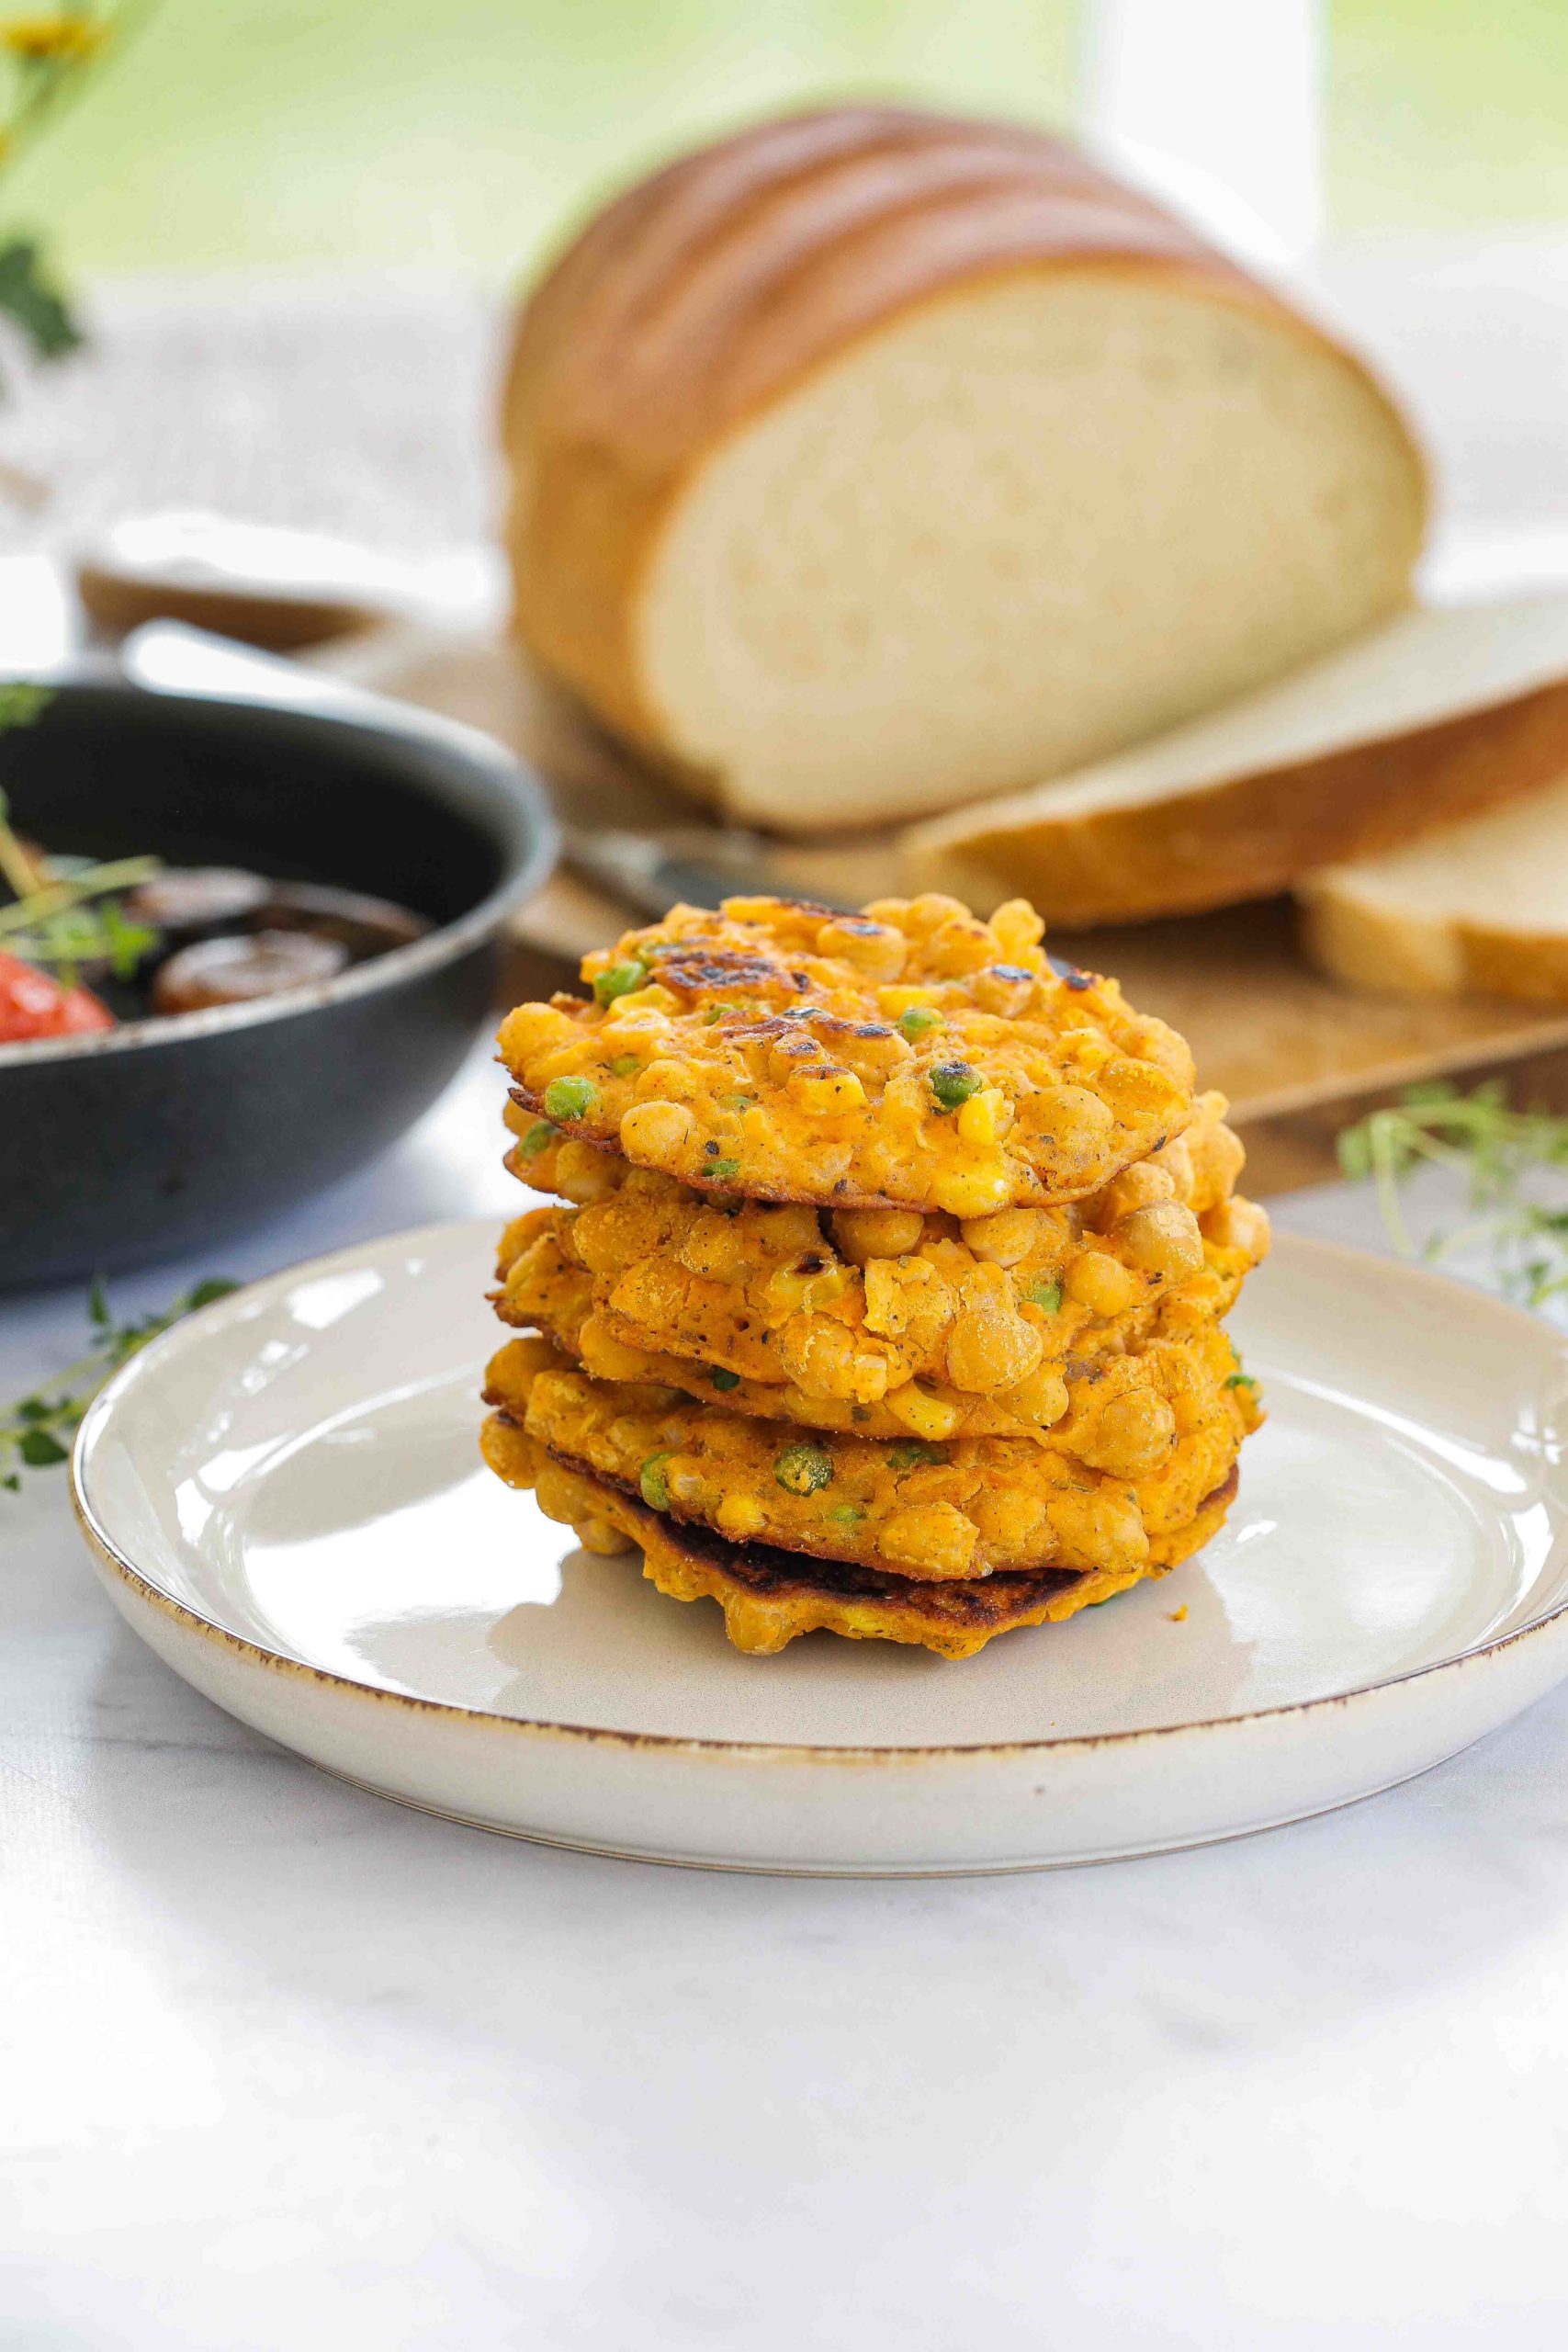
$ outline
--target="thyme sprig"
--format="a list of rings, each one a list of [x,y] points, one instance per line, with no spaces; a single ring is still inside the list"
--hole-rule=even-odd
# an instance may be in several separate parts
[[[1371,1114],[1338,1136],[1338,1158],[1346,1175],[1373,1181],[1389,1236],[1403,1254],[1434,1260],[1478,1247],[1487,1251],[1495,1279],[1506,1294],[1535,1307],[1568,1292],[1568,1186],[1550,1197],[1552,1172],[1568,1170],[1568,1118],[1544,1111],[1513,1109],[1500,1081],[1491,1080],[1465,1094],[1443,1080],[1407,1088],[1397,1104]],[[1418,1247],[1411,1234],[1402,1186],[1414,1171],[1427,1165],[1442,1169],[1462,1183],[1470,1216],[1457,1227],[1435,1227]]]
[[[231,1293],[239,1285],[224,1278],[212,1278],[195,1284],[164,1310],[120,1322],[113,1316],[102,1282],[95,1279],[86,1306],[93,1342],[87,1351],[41,1388],[0,1409],[0,1490],[18,1491],[21,1470],[58,1466],[69,1458],[69,1441],[92,1402],[114,1374],[153,1340],[191,1312]]]
[[[130,979],[144,957],[159,944],[159,932],[127,916],[114,893],[132,889],[162,870],[162,860],[146,854],[107,861],[47,858],[23,841],[10,825],[7,796],[0,789],[0,876],[14,893],[11,902],[0,906],[0,947],[33,964],[53,967],[63,986],[73,986],[84,967],[105,964],[117,979]],[[32,724],[53,697],[51,690],[28,681],[0,682],[0,731]]]

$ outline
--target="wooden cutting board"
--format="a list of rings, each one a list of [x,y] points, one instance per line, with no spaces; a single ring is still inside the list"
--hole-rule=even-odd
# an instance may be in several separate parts
[[[1053,950],[1122,979],[1133,1002],[1170,1021],[1191,1043],[1203,1080],[1230,1096],[1234,1122],[1247,1130],[1253,1188],[1276,1191],[1333,1174],[1332,1134],[1383,1095],[1430,1076],[1517,1071],[1518,1098],[1557,1103],[1568,1096],[1568,1007],[1356,995],[1317,976],[1296,951],[1292,904],[1279,899],[1205,916],[1080,934],[1051,933]],[[510,745],[542,775],[570,824],[650,831],[706,825],[702,810],[646,771],[505,643],[446,640],[410,630],[388,630],[328,650],[316,657],[322,667],[482,728]],[[565,985],[580,956],[638,919],[564,868],[518,919],[518,944],[542,984]],[[890,838],[860,837],[841,842],[777,843],[770,861],[780,888],[859,900],[893,890],[897,877]]]

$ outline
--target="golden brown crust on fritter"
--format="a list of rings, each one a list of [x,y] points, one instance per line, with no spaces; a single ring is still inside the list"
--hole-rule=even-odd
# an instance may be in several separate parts
[[[579,1207],[532,1210],[512,1223],[500,1248],[498,1316],[515,1327],[547,1329],[601,1377],[671,1383],[704,1398],[722,1390],[737,1409],[872,1435],[1032,1434],[1066,1414],[1071,1363],[1127,1352],[1156,1336],[1182,1336],[1224,1315],[1268,1240],[1264,1213],[1227,1197],[1243,1154],[1221,1118],[1223,1097],[1209,1096],[1191,1133],[1079,1206],[1012,1209],[962,1223],[942,1214],[709,1204],[669,1178],[568,1142],[538,1154],[537,1178],[583,1198]]]
[[[963,1582],[928,1583],[880,1570],[826,1563],[766,1545],[733,1544],[704,1528],[679,1524],[605,1481],[542,1457],[535,1465],[538,1501],[547,1515],[579,1530],[596,1552],[635,1546],[643,1553],[643,1574],[665,1595],[683,1600],[715,1599],[723,1610],[732,1645],[752,1655],[774,1655],[797,1636],[813,1631],[922,1646],[952,1660],[973,1656],[999,1633],[1066,1618],[1191,1556],[1221,1526],[1236,1487],[1235,1470],[1202,1504],[1187,1527],[1162,1540],[1140,1568],[1077,1573],[1052,1567]],[[515,1443],[522,1434],[502,1423],[502,1441]]]
[[[933,1581],[1054,1565],[1077,1570],[1142,1566],[1154,1542],[1183,1525],[1232,1466],[1242,1437],[1259,1417],[1253,1389],[1234,1385],[1235,1355],[1218,1329],[1185,1344],[1156,1342],[1140,1357],[1108,1363],[1100,1383],[1084,1383],[1061,1438],[1053,1443],[962,1438],[943,1446],[796,1430],[693,1401],[674,1391],[593,1380],[559,1367],[547,1342],[515,1341],[491,1364],[485,1398],[523,1426],[533,1443],[573,1466],[631,1489],[675,1518],[705,1523],[733,1541],[753,1541]]]
[[[957,900],[936,896],[874,902],[857,917],[780,898],[730,899],[719,914],[685,907],[583,961],[594,1001],[562,996],[513,1012],[498,1040],[522,1105],[579,1136],[700,1190],[837,1206],[900,1204],[972,1218],[1011,1206],[1083,1198],[1184,1131],[1193,1119],[1191,1057],[1177,1033],[1127,1007],[1115,982],[1082,973],[1057,977],[1039,946],[1040,922],[1021,900],[982,923]]]

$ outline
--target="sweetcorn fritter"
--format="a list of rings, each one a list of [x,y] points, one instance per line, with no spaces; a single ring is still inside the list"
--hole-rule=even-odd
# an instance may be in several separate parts
[[[1024,901],[1010,902],[984,923],[953,898],[876,900],[857,916],[779,898],[728,899],[718,914],[684,906],[582,962],[591,1000],[564,996],[515,1009],[501,1028],[500,1050],[516,1082],[515,1100],[540,1121],[701,1190],[767,1200],[944,1211],[962,1219],[1086,1197],[1184,1132],[1194,1117],[1192,1057],[1175,1031],[1128,1008],[1115,981],[1083,973],[1055,974],[1039,944],[1043,926]]]
[[[652,1509],[702,1523],[735,1542],[755,1542],[933,1581],[1043,1567],[1136,1569],[1147,1564],[1152,1540],[1179,1532],[1225,1478],[1258,1411],[1250,1387],[1235,1383],[1235,1357],[1223,1333],[1213,1329],[1204,1340],[1155,1343],[1144,1353],[1163,1413],[1159,1453],[1139,1476],[1094,1468],[1089,1460],[1103,1417],[1114,1425],[1119,1396],[1115,1365],[1107,1368],[1108,1396],[1088,1398],[1080,1453],[995,1439],[958,1439],[944,1446],[796,1430],[696,1403],[674,1391],[600,1381],[554,1367],[548,1341],[513,1341],[491,1365],[486,1395],[500,1411],[491,1431],[516,1430],[555,1458],[639,1496]],[[506,1477],[510,1439],[487,1437],[487,1459]],[[1140,1414],[1149,1399],[1130,1383],[1124,1393]]]
[[[1051,1429],[1067,1411],[1071,1365],[1194,1329],[1224,1314],[1268,1242],[1264,1212],[1229,1197],[1242,1148],[1223,1123],[1224,1098],[1208,1095],[1190,1134],[1082,1204],[1005,1211],[961,1224],[946,1215],[705,1202],[672,1181],[569,1141],[539,1156],[558,1188],[590,1195],[580,1208],[532,1210],[512,1223],[502,1243],[497,1314],[516,1327],[547,1329],[600,1377],[670,1383],[705,1398],[721,1393],[732,1408],[878,1435],[1031,1434]]]
[[[538,1454],[522,1432],[502,1422],[486,1442],[513,1451],[513,1483],[533,1483],[545,1515],[573,1527],[585,1548],[597,1552],[641,1551],[644,1575],[663,1595],[686,1601],[708,1597],[721,1604],[730,1644],[750,1655],[775,1655],[798,1635],[821,1629],[851,1639],[877,1639],[921,1646],[952,1660],[971,1657],[998,1634],[1070,1616],[1188,1558],[1218,1530],[1235,1489],[1235,1471],[1180,1532],[1156,1540],[1142,1568],[1003,1573],[981,1579],[926,1582],[751,1544],[737,1544],[655,1511],[611,1486]]]

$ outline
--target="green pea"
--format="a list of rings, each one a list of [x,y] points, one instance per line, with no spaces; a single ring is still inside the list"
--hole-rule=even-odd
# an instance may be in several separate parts
[[[545,1111],[552,1120],[559,1121],[578,1118],[585,1114],[597,1101],[597,1091],[592,1082],[583,1077],[562,1077],[551,1080],[546,1090],[543,1100]]]
[[[774,1469],[775,1481],[788,1491],[803,1497],[829,1487],[833,1477],[833,1465],[829,1454],[820,1447],[801,1443],[786,1447],[776,1458]]]
[[[718,1182],[732,1182],[739,1176],[741,1162],[737,1159],[719,1157],[705,1162],[705,1174]]]
[[[954,1110],[980,1091],[983,1081],[978,1072],[963,1060],[953,1060],[935,1065],[927,1074],[927,1083],[932,1094],[944,1110]]]
[[[1063,1303],[1063,1285],[1059,1280],[1040,1280],[1027,1286],[1023,1294],[1026,1299],[1051,1313],[1059,1311]]]
[[[864,1506],[851,1503],[844,1503],[832,1507],[827,1514],[830,1522],[847,1529],[855,1526],[865,1515]]]
[[[932,1028],[942,1025],[942,1015],[929,1008],[916,1005],[909,1007],[899,1016],[897,1026],[908,1041],[914,1042]]]
[[[615,1000],[646,986],[649,976],[646,966],[639,960],[624,960],[599,973],[592,981],[593,993],[601,1006],[607,1006]]]
[[[639,1487],[644,1501],[652,1509],[662,1512],[668,1509],[669,1499],[665,1465],[671,1457],[667,1451],[650,1455],[642,1464],[639,1474]]]
[[[634,1052],[615,1057],[609,1064],[610,1074],[615,1079],[623,1079],[634,1075],[640,1067],[639,1057]]]
[[[900,1442],[890,1447],[888,1459],[895,1470],[901,1471],[919,1465],[934,1465],[942,1464],[946,1458],[938,1448],[922,1442]]]
[[[519,1147],[522,1158],[526,1161],[532,1161],[558,1138],[558,1130],[547,1120],[536,1120],[521,1138]]]
[[[740,1375],[726,1368],[715,1368],[710,1370],[708,1376],[713,1386],[722,1392],[728,1392],[739,1386]]]
[[[739,1113],[752,1107],[756,1097],[745,1092],[733,1092],[718,1097],[720,1106],[733,1112]]]

